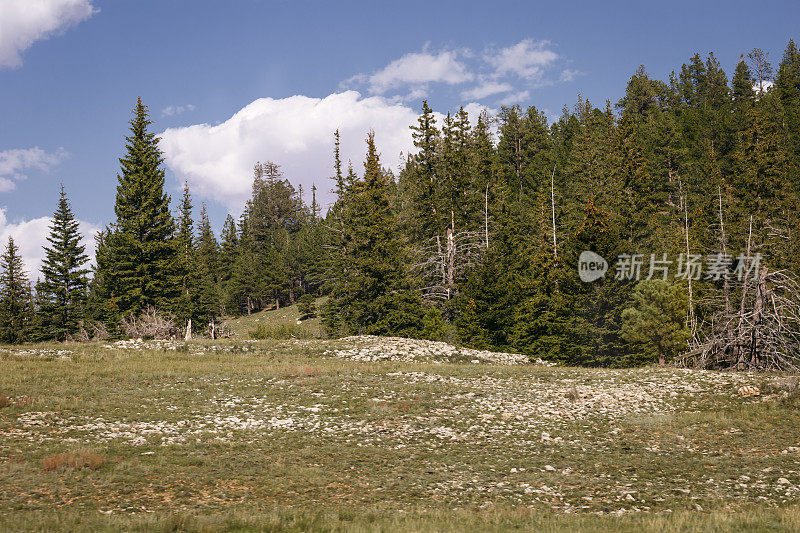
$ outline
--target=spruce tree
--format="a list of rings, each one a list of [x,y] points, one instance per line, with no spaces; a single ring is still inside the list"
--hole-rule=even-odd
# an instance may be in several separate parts
[[[130,122],[130,135],[126,137],[126,155],[120,159],[121,169],[118,180],[115,208],[116,220],[110,225],[102,242],[103,249],[98,249],[97,270],[103,282],[99,290],[103,298],[114,302],[120,312],[137,314],[146,307],[153,306],[161,310],[170,310],[179,294],[179,286],[176,282],[176,259],[178,252],[174,237],[174,221],[169,209],[170,197],[164,191],[163,155],[158,146],[159,138],[148,129],[152,123],[147,110],[139,98],[133,112],[134,116]]]
[[[19,254],[19,248],[10,236],[6,248],[0,259],[0,342],[11,344],[19,344],[25,342],[28,338],[33,314],[30,283],[24,269],[22,258]]]
[[[57,208],[53,216],[47,241],[49,245],[44,247],[45,256],[41,269],[44,279],[37,285],[38,319],[41,329],[40,334],[46,338],[62,341],[77,332],[84,317],[88,286],[87,276],[89,272],[86,266],[88,259],[81,241],[78,222],[75,218],[62,184]]]

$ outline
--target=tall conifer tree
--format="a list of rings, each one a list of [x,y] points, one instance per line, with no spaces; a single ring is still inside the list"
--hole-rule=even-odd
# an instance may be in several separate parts
[[[159,139],[148,129],[152,123],[147,110],[139,98],[133,112],[134,116],[130,122],[130,135],[126,137],[126,155],[120,159],[121,169],[118,180],[115,208],[116,220],[109,226],[97,256],[97,268],[104,283],[99,289],[104,298],[114,301],[121,312],[138,313],[148,305],[163,310],[171,309],[178,294],[176,279],[176,259],[178,250],[174,238],[174,220],[169,209],[170,197],[164,191],[163,155],[158,146]]]

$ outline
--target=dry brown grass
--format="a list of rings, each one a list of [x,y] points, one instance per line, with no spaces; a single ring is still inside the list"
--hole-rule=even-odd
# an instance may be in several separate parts
[[[105,464],[106,460],[104,456],[95,453],[87,452],[81,452],[79,453],[58,453],[49,455],[43,458],[42,465],[43,470],[49,472],[65,470],[74,470],[87,469],[95,471],[99,469]]]
[[[18,408],[22,408],[28,406],[32,403],[32,399],[28,396],[21,396],[14,398],[9,397],[3,393],[0,393],[0,408],[4,408],[14,406]]]
[[[303,372],[305,376],[314,377],[319,376],[322,372],[321,368],[317,367],[306,366],[303,368]]]

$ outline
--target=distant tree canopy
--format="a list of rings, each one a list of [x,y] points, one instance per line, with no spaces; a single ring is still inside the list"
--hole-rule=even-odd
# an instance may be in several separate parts
[[[3,309],[22,309],[12,320],[4,310],[4,339],[11,343],[35,337],[63,339],[94,322],[116,336],[121,318],[152,306],[200,329],[221,316],[245,314],[302,302],[306,311],[314,296],[330,296],[320,314],[328,335],[375,334],[447,339],[475,347],[513,350],[575,364],[617,366],[667,359],[685,349],[687,335],[704,331],[721,305],[732,305],[742,290],[723,276],[685,276],[662,281],[648,269],[656,258],[670,258],[674,272],[713,250],[735,258],[739,253],[761,254],[769,269],[800,273],[800,55],[792,40],[776,69],[760,49],[742,56],[729,79],[714,55],[695,55],[664,81],[651,78],[643,66],[634,72],[620,101],[597,106],[581,97],[552,124],[538,108],[502,107],[497,115],[469,117],[463,108],[438,118],[426,101],[411,131],[415,148],[395,173],[382,167],[373,134],[367,136],[364,171],[341,159],[339,132],[332,132],[335,203],[323,215],[312,187],[310,205],[272,161],[255,163],[252,194],[238,220],[228,215],[217,240],[203,205],[196,223],[188,184],[174,215],[164,188],[163,160],[146,106],[139,101],[135,106],[118,179],[114,221],[97,237],[97,259],[87,293],[84,251],[65,196],[58,202],[42,280],[32,298],[14,245],[4,254]],[[581,252],[592,251],[611,263],[605,277],[591,283],[581,282],[576,266]],[[642,254],[642,282],[614,271],[614,259]],[[726,264],[732,270],[742,266],[736,259]]]

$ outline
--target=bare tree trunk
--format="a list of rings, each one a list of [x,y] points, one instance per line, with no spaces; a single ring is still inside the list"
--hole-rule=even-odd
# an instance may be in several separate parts
[[[737,342],[734,349],[735,351],[737,366],[745,366],[744,351],[745,323],[744,321],[746,305],[746,301],[749,285],[749,279],[745,274],[743,282],[741,299],[737,329]],[[751,253],[752,233],[752,214],[749,223],[749,229],[746,254],[746,257],[749,257]]]
[[[751,355],[750,362],[751,368],[757,368],[759,363],[759,356],[761,349],[761,339],[759,333],[762,325],[764,308],[764,301],[766,293],[766,281],[768,268],[764,266],[759,269],[759,275],[756,289],[753,318],[753,324],[750,349]]]
[[[556,168],[555,164],[553,171],[551,175],[551,205],[552,225],[553,247],[554,257],[557,261],[558,258],[557,251],[556,221],[555,214],[554,191],[554,175]]]
[[[192,339],[192,322],[191,317],[188,321],[185,334],[185,340],[188,341]]]
[[[454,285],[455,259],[454,225],[454,214],[451,210],[451,226],[447,231],[447,277],[446,281],[447,285],[447,299],[450,300],[452,296],[452,289]]]
[[[688,316],[687,316],[689,328],[693,339],[696,337],[697,329],[697,324],[694,304],[693,285],[693,281],[691,276],[687,276],[688,292]],[[684,195],[682,187],[682,180],[678,178],[680,198],[680,205],[683,209],[685,246],[686,259],[689,260],[690,252],[689,225],[688,224],[688,210],[687,201]]]
[[[725,231],[722,207],[721,185],[718,185],[718,206],[719,204],[718,212],[720,225],[722,254],[727,255],[727,239]],[[726,276],[723,281],[724,285],[723,289],[725,301],[725,310],[726,314],[730,314],[730,294],[729,281]]]
[[[488,228],[489,224],[488,219],[488,192],[489,186],[487,183],[485,192],[484,213],[484,220],[485,218],[484,227],[484,231],[485,247],[488,251],[489,245],[489,232]]]

